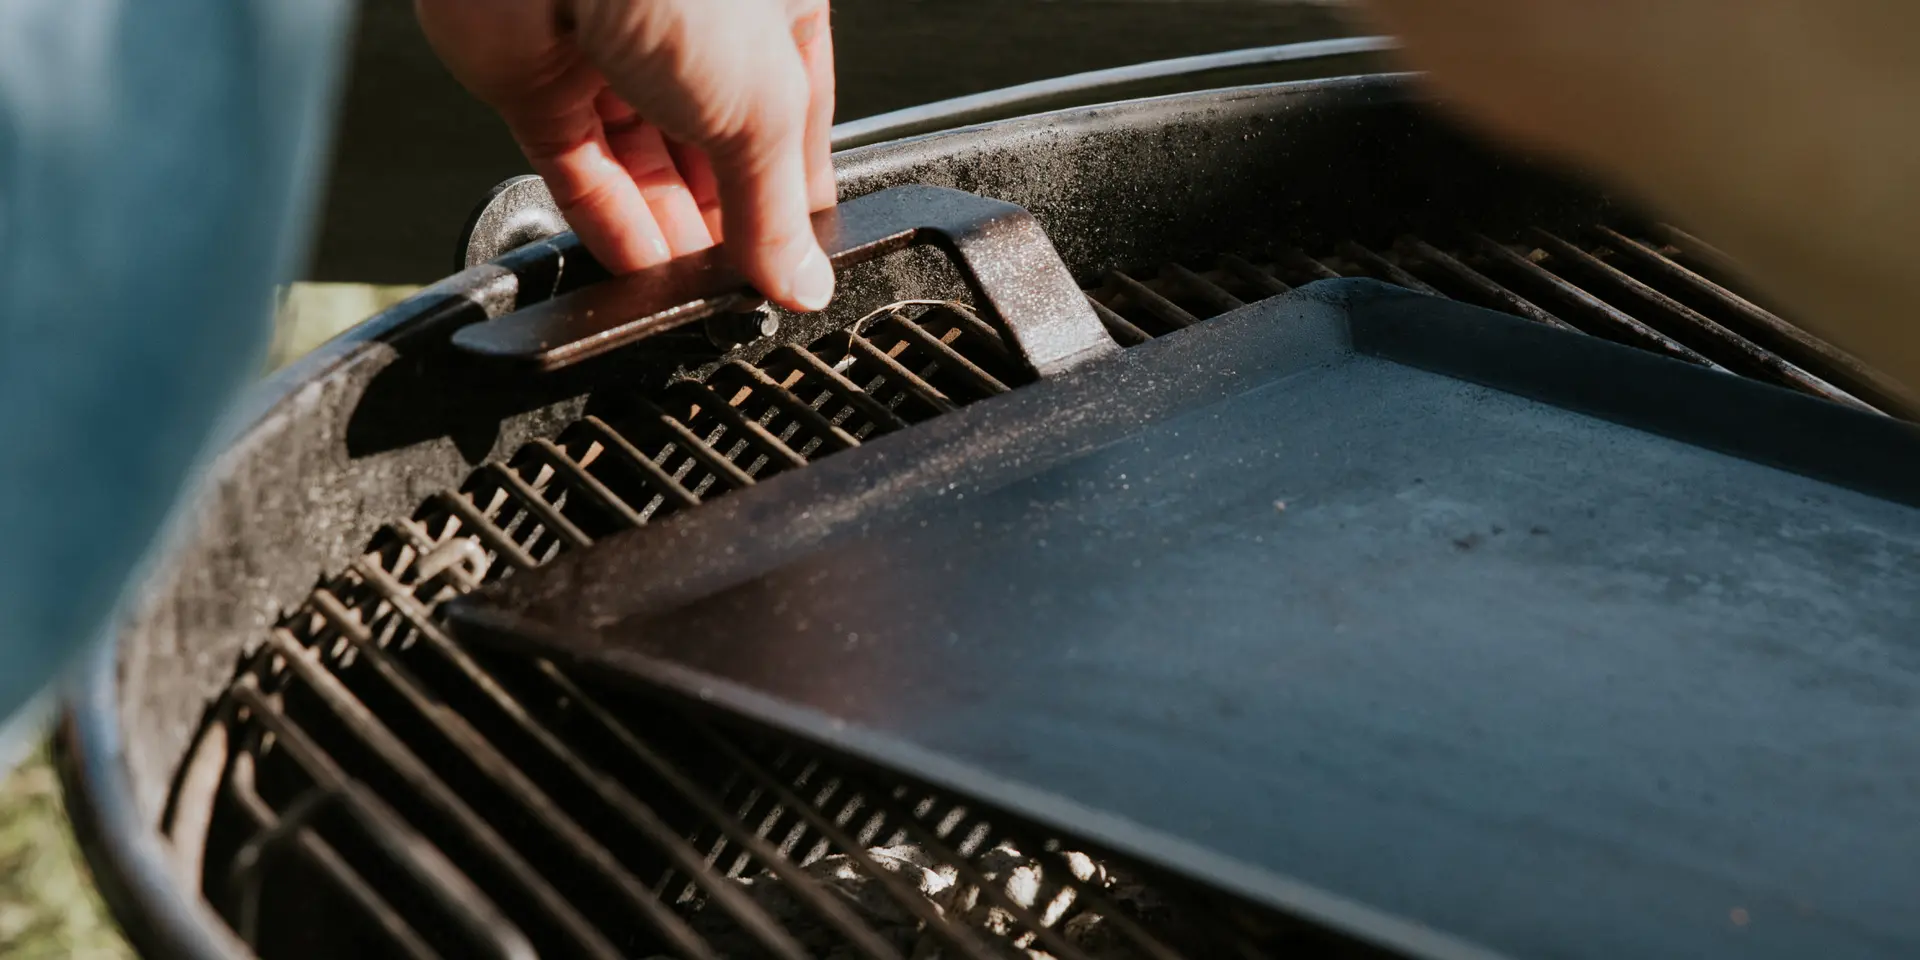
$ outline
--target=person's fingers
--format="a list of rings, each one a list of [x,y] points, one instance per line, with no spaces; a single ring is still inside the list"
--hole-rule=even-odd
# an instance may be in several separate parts
[[[724,240],[718,181],[707,153],[702,148],[667,139],[667,147],[705,222],[710,235],[716,244]]]
[[[544,180],[562,214],[589,250],[611,271],[622,274],[671,260],[671,250],[638,186],[624,165],[615,157],[591,103],[583,102],[559,116],[504,115],[509,127],[532,166]]]
[[[797,120],[780,125],[760,125],[751,139],[711,151],[710,156],[718,179],[726,247],[735,264],[764,295],[788,307],[808,311],[823,309],[833,296],[834,273],[812,230],[803,147],[804,125]]]
[[[625,168],[645,200],[673,256],[681,256],[711,247],[714,242],[701,210],[683,177],[658,128],[642,120],[633,109],[608,88],[596,99],[596,110],[601,118],[605,135],[614,156]]]
[[[788,0],[794,18],[794,39],[806,73],[811,97],[803,150],[806,160],[809,203],[815,211],[832,206],[837,198],[837,185],[831,159],[831,139],[836,100],[834,57],[829,4],[824,0]]]
[[[761,293],[792,309],[818,310],[831,299],[833,271],[812,233],[804,146],[810,98],[806,70],[793,37],[785,0],[654,0],[645,4],[621,0],[575,0],[579,43],[616,91],[668,136],[705,148],[718,181],[728,256]]]

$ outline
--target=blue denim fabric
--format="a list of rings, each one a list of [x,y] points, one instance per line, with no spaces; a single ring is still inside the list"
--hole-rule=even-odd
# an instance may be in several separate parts
[[[257,373],[269,338],[273,285],[298,264],[323,164],[349,0],[0,0],[0,718],[22,706],[92,639],[102,636],[235,394]]]

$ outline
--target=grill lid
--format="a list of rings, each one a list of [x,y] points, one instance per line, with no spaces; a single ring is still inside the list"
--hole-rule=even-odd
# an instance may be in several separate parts
[[[1341,281],[1252,307],[650,527],[620,535],[451,608],[466,637],[592,668],[956,790],[1317,921],[1422,955],[1462,955],[1468,942],[1516,955],[1802,956],[1920,946],[1920,923],[1896,901],[1920,882],[1909,816],[1920,723],[1910,714],[1920,510],[1920,433],[1903,423],[1574,334],[1361,281]]]

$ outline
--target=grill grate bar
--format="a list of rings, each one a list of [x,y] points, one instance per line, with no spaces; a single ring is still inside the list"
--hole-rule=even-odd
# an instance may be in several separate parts
[[[1741,273],[1741,269],[1735,260],[1715,246],[1672,224],[1661,223],[1653,226],[1653,232],[1683,258],[1692,262],[1693,271],[1704,275],[1716,275],[1723,278],[1736,277]]]
[[[1376,252],[1356,242],[1348,241],[1339,247],[1341,253],[1382,278],[1410,290],[1446,299],[1447,295],[1437,288],[1420,279],[1402,267]]]
[[[523,548],[480,511],[467,497],[452,491],[443,491],[435,495],[434,500],[460,521],[462,527],[473,530],[475,535],[495,556],[520,569],[532,569],[538,562]]]
[[[271,647],[296,675],[336,715],[362,736],[362,740],[422,798],[512,879],[577,947],[595,957],[618,958],[621,953],[583,916],[525,858],[394,735],[339,679],[318,664],[317,652],[305,646],[283,627],[269,632]]]
[[[536,784],[459,713],[438,708],[436,701],[409,669],[397,662],[376,640],[371,630],[330,590],[321,587],[312,594],[313,605],[340,634],[346,637],[393,691],[397,692],[435,732],[462,752],[488,779],[564,846],[571,855],[608,883],[673,945],[695,957],[720,960],[719,955],[652,891],[638,881]],[[410,779],[438,781],[451,797],[451,789],[406,745],[382,726],[381,732],[367,730],[369,742],[392,738],[378,749],[384,759]],[[355,564],[354,571],[373,585],[384,579],[363,562]],[[368,723],[380,722],[367,713]],[[352,697],[342,686],[340,694]]]
[[[965,304],[953,301],[939,301],[917,320],[924,326],[932,319],[950,318],[959,328],[972,335],[974,341],[993,354],[995,358],[1005,363],[1017,365],[1021,363],[1020,357],[1007,344],[1002,334]]]
[[[1133,945],[1145,951],[1154,960],[1186,960],[1182,956],[1167,945],[1127,914],[1125,910],[1115,903],[1098,889],[1089,885],[1081,888],[1080,893],[1095,910],[1122,932]],[[1050,851],[1054,857],[1070,869],[1065,851]]]
[[[542,438],[531,442],[530,447],[539,453],[571,491],[576,491],[603,509],[606,514],[621,524],[630,527],[642,526],[645,521],[631,505],[610,490],[571,455],[552,441]]]
[[[852,912],[835,895],[812,880],[793,862],[761,837],[747,829],[707,791],[633,731],[630,727],[548,661],[537,662],[538,672],[610,734],[626,753],[642,764],[732,841],[740,846],[783,881],[793,893],[823,915],[848,942],[870,960],[901,960],[898,952]]]
[[[900,879],[898,875],[876,862],[865,847],[771,773],[758,761],[717,732],[701,718],[685,714],[687,723],[763,790],[800,817],[816,832],[840,849],[896,902],[948,943],[973,960],[998,960],[1000,952],[987,943],[976,931],[947,919],[938,907]]]
[[[1577,331],[1574,327],[1445,252],[1418,238],[1403,238],[1402,243],[1421,260],[1444,272],[1485,299],[1524,318],[1567,331]]]
[[[279,709],[259,688],[257,675],[249,673],[228,689],[233,706],[245,710],[249,719],[274,737],[275,749],[285,752],[318,786],[358,813],[358,820],[383,850],[448,909],[475,946],[505,960],[521,960],[535,956],[534,948],[519,929],[435,847],[420,840],[397,813],[352,781],[299,724]],[[592,956],[615,956],[612,947],[581,921],[576,929]],[[308,655],[289,635],[292,649],[265,647],[289,664]],[[569,932],[575,932],[564,912],[554,918]],[[563,912],[566,905],[556,900]]]
[[[797,368],[819,377],[836,399],[869,418],[877,431],[882,433],[905,428],[908,423],[889,407],[856,385],[809,349],[797,347],[784,347],[773,355],[788,358]]]
[[[484,465],[481,469],[484,476],[497,482],[513,502],[530,513],[553,534],[574,548],[583,548],[592,544],[592,539],[543,497],[517,471],[497,462]]]
[[[782,411],[820,439],[828,452],[851,449],[859,445],[860,441],[842,428],[830,421],[817,410],[757,366],[737,360],[729,362],[725,369],[743,378],[758,390],[765,392]]]
[[[1199,322],[1197,317],[1140,281],[1119,270],[1112,270],[1107,275],[1108,282],[1150,315],[1174,328],[1184,328]]]
[[[760,423],[748,417],[704,383],[689,380],[676,383],[672,390],[690,397],[702,412],[710,415],[735,435],[742,446],[728,457],[737,464],[744,450],[751,450],[766,458],[767,463],[748,468],[749,473],[757,477],[769,466],[778,465],[780,470],[805,466],[808,461]]]
[[[782,925],[732,883],[714,873],[700,853],[661,819],[653,808],[637,799],[614,779],[598,771],[531,714],[527,708],[459,646],[389,573],[367,564],[360,571],[408,623],[518,727],[586,785],[611,808],[660,849],[733,916],[756,940],[780,957],[804,959],[808,954]]]
[[[895,331],[931,356],[941,369],[957,374],[982,395],[996,395],[1008,392],[1007,385],[918,324],[894,311],[886,317],[887,329]]]
[[[754,478],[730,459],[720,453],[707,439],[700,436],[683,421],[646,401],[642,401],[643,408],[650,417],[656,419],[667,431],[675,446],[682,450],[696,463],[705,469],[721,484],[730,489],[743,489],[754,484]]]
[[[293,818],[282,818],[258,792],[253,782],[251,756],[244,753],[236,757],[225,782],[226,793],[253,823],[257,832],[245,845],[259,851],[249,864],[252,883],[244,889],[233,889],[250,879],[243,875],[242,865],[247,859],[236,855],[229,873],[229,893],[243,902],[234,910],[243,918],[234,926],[244,943],[258,946],[258,926],[259,865],[269,845],[289,831],[292,839],[287,841],[367,914],[396,947],[415,960],[437,960],[440,956],[387,901],[329,844],[310,827]],[[291,806],[311,810],[317,807],[303,800]]]
[[[1163,266],[1163,275],[1170,276],[1190,292],[1204,301],[1215,310],[1224,313],[1246,305],[1242,300],[1203,275],[1177,263],[1169,263]]]
[[[1814,336],[1716,282],[1667,257],[1659,251],[1604,224],[1594,230],[1614,250],[1651,273],[1701,297],[1749,323],[1751,332],[1772,341],[1768,346],[1797,353],[1828,378],[1841,381],[1843,386],[1885,411],[1896,411],[1909,414],[1920,410],[1920,398],[1914,397],[1905,387],[1837,347]]]
[[[1344,275],[1320,260],[1308,255],[1299,249],[1289,249],[1283,253],[1279,264],[1289,267],[1314,280],[1333,279],[1343,279]]]
[[[887,378],[933,409],[939,414],[950,413],[958,407],[946,394],[903,365],[894,357],[857,332],[849,331],[847,336],[850,352],[879,366]]]
[[[580,420],[580,428],[587,438],[601,445],[608,456],[638,476],[660,501],[658,506],[651,503],[637,512],[644,518],[665,511],[695,507],[701,502],[699,497],[685,487],[653,459],[647,456],[621,434],[596,415],[587,415]]]
[[[1620,340],[1710,369],[1723,370],[1718,364],[1564,279],[1530,259],[1515,252],[1492,238],[1477,235],[1476,241],[1495,260],[1544,285],[1562,298],[1580,307],[1591,320]]]
[[[1097,315],[1110,334],[1124,346],[1133,346],[1150,341],[1153,337],[1104,304],[1089,296],[1089,302]]]
[[[1643,283],[1577,246],[1545,230],[1534,230],[1536,235],[1549,251],[1619,287],[1732,354],[1739,364],[1764,375],[1765,379],[1796,390],[1861,409],[1873,409],[1849,394],[1809,374],[1777,355],[1763,349],[1705,316]]]
[[[1288,294],[1294,288],[1280,279],[1273,273],[1233,254],[1220,256],[1219,262],[1227,271],[1270,296]]]

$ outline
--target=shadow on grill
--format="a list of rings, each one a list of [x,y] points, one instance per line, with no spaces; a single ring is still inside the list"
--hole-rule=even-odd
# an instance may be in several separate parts
[[[932,957],[1137,958],[1371,954],[1370,949],[1222,898],[951,796],[734,729],[673,704],[585,688],[550,663],[499,659],[458,645],[435,620],[435,605],[554,556],[1022,384],[1029,378],[998,333],[964,304],[908,300],[804,346],[790,345],[651,392],[594,397],[588,414],[551,441],[538,440],[386,526],[355,564],[320,583],[245,663],[189,763],[219,783],[210,821],[196,829],[171,817],[175,842],[203,853],[203,892],[261,956]],[[1912,401],[1884,379],[1732,290],[1712,250],[1672,228],[1596,228],[1575,234],[1401,240],[1376,249],[1349,242],[1315,256],[1291,250],[1108,274],[1089,292],[1108,331],[1129,347],[1317,279],[1365,275],[1750,376],[1840,403],[1906,416]]]

